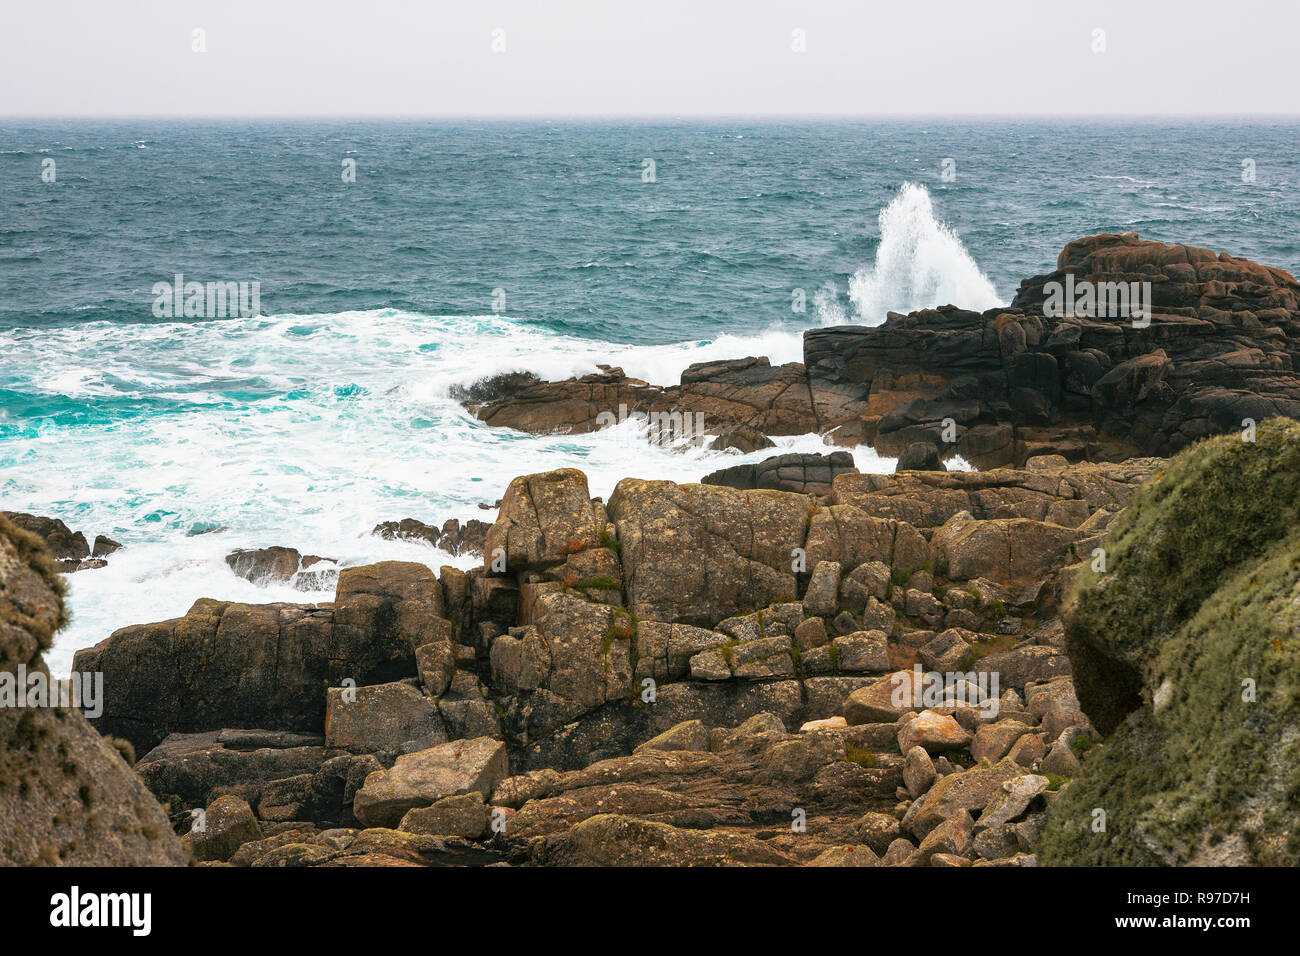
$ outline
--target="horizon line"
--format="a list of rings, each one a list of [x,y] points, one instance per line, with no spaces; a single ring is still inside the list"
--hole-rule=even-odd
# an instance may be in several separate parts
[[[502,122],[711,122],[794,123],[890,121],[1079,121],[1233,121],[1245,123],[1259,122],[1300,121],[1300,112],[1239,114],[1217,113],[997,113],[803,113],[666,113],[596,113],[477,114],[469,113],[374,113],[370,114],[328,113],[114,113],[92,114],[70,113],[22,113],[0,114],[0,122],[25,121],[263,121],[325,121],[348,122],[367,121]]]

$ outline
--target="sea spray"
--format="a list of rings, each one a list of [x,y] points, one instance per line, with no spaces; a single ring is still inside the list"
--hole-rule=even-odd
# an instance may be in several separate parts
[[[848,295],[852,307],[851,314],[842,307],[834,287],[820,291],[814,298],[823,325],[851,323],[881,325],[890,311],[903,313],[950,304],[978,312],[1005,304],[954,231],[936,218],[930,194],[926,187],[906,181],[895,197],[878,215],[880,237],[873,263],[858,270],[849,280]]]

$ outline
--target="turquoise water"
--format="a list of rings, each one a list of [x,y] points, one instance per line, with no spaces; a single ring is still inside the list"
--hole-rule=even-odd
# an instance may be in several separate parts
[[[649,448],[626,434],[533,437],[487,430],[460,411],[447,390],[494,372],[520,368],[559,378],[612,362],[649,381],[671,384],[690,361],[751,354],[796,362],[802,329],[831,322],[879,322],[886,312],[949,303],[982,309],[1011,299],[1020,278],[1050,269],[1063,243],[1082,234],[1120,230],[1227,251],[1295,272],[1300,265],[1297,124],[926,122],[872,123],[516,124],[0,122],[0,508],[61,516],[76,529],[108,534],[129,546],[105,569],[72,576],[72,622],[51,659],[56,669],[119,626],[183,613],[196,597],[303,600],[303,594],[237,580],[221,559],[232,548],[280,544],[353,562],[394,556],[446,564],[448,554],[367,535],[379,520],[484,517],[512,475],[566,464],[584,468],[602,496],[625,474],[688,480],[731,460],[712,453]],[[155,318],[153,286],[180,272],[193,281],[260,282],[260,316],[177,321]],[[893,464],[858,449],[859,466],[887,470]],[[785,440],[790,448],[818,449],[816,435]],[[356,160],[356,182],[343,182],[343,160]],[[1253,160],[1256,180],[1242,182],[1243,160]],[[54,160],[54,182],[41,181],[45,160]],[[944,159],[954,160],[955,180],[943,179]]]

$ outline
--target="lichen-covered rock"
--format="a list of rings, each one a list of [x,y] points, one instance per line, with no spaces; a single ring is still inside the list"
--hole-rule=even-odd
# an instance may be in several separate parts
[[[427,807],[420,807],[410,810],[403,816],[398,829],[405,832],[433,835],[454,836],[474,840],[483,838],[489,830],[489,811],[481,793],[477,790],[469,793],[446,797]]]
[[[625,479],[618,483],[607,508],[618,530],[629,608],[641,619],[711,627],[725,618],[782,600],[793,601],[798,592],[794,550],[804,546],[810,499],[803,495],[774,491],[744,491],[723,487]]]
[[[190,848],[196,861],[228,861],[242,844],[259,840],[262,835],[261,825],[246,801],[234,795],[227,795],[216,798],[202,813],[194,817],[189,831],[181,841]]]
[[[447,732],[436,702],[406,681],[352,688],[330,688],[326,694],[325,741],[327,746],[362,753],[390,750],[408,752],[446,742]]]
[[[546,568],[563,562],[570,554],[598,546],[604,526],[603,509],[591,500],[586,475],[575,469],[561,469],[554,471],[519,477],[512,480],[502,500],[498,519],[488,531],[484,547],[484,568],[491,569],[497,554],[504,554],[508,571],[517,572]]]
[[[557,840],[547,859],[549,864],[564,866],[705,866],[776,865],[793,863],[792,858],[754,837],[732,833],[678,828],[665,823],[646,821],[614,814],[601,814],[587,819],[573,827],[563,838]]]
[[[1141,492],[1111,528],[1106,539],[1107,573],[1087,572],[1067,620],[1067,638],[1079,700],[1094,726],[1110,737],[1051,806],[1040,853],[1044,863],[1090,865],[1260,864],[1293,866],[1300,862],[1300,828],[1296,825],[1295,794],[1300,791],[1299,663],[1296,639],[1300,621],[1300,530],[1295,507],[1300,498],[1300,423],[1277,419],[1260,424],[1257,433],[1222,436],[1185,451]],[[1105,833],[1092,832],[1094,808],[1108,810]]]
[[[478,791],[486,800],[499,782],[508,775],[507,758],[504,743],[484,737],[470,740],[457,740],[398,758],[392,768],[371,773],[354,798],[354,811],[358,819],[368,827],[396,827],[409,810],[433,804],[446,797]]]

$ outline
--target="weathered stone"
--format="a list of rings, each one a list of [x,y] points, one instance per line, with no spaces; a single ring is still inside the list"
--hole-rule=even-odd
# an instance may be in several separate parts
[[[260,839],[262,835],[260,824],[246,801],[234,796],[222,796],[213,801],[200,816],[196,817],[190,830],[181,840],[189,848],[196,861],[227,861],[242,844]]]
[[[478,738],[471,740],[458,740],[399,757],[391,769],[377,771],[369,775],[354,799],[354,813],[367,826],[397,825],[408,810],[430,805],[445,797],[476,791],[486,799],[495,787],[508,773],[505,744],[490,738]]]
[[[548,567],[563,562],[569,554],[599,546],[604,520],[592,504],[585,474],[574,469],[560,470],[515,478],[508,487],[502,501],[498,520],[487,534],[484,553],[485,569],[491,570],[494,555],[499,551],[505,555],[507,569],[513,573]]]
[[[709,750],[710,736],[708,728],[698,719],[680,723],[636,747],[633,753],[638,753],[648,750],[674,750],[705,751]]]
[[[833,617],[837,612],[841,570],[841,565],[834,561],[821,561],[814,566],[808,586],[803,598],[803,604],[807,613],[821,617]]]
[[[385,750],[422,750],[447,740],[446,729],[435,702],[409,683],[393,682],[356,688],[328,688],[324,739],[327,746],[361,753]]]
[[[744,610],[795,597],[798,585],[790,562],[793,549],[803,546],[809,503],[805,496],[773,491],[742,491],[718,487],[625,479],[618,484],[609,502],[609,513],[618,529],[629,608],[641,619],[709,626]]]
[[[426,807],[418,807],[409,811],[402,817],[398,829],[405,832],[433,835],[455,836],[473,840],[481,839],[487,834],[489,826],[489,812],[482,795],[478,790],[468,793],[446,797]]]
[[[887,635],[882,631],[858,631],[846,636],[838,637],[831,643],[838,653],[837,666],[841,672],[876,672],[889,670],[890,666]]]
[[[131,748],[100,737],[76,708],[12,706],[12,700],[0,712],[0,864],[92,866],[183,865],[188,855],[171,829],[166,815],[124,758]],[[24,683],[45,669],[42,654],[65,619],[62,597],[63,586],[42,539],[0,516],[0,680],[12,695],[20,684],[20,668],[27,668]]]
[[[914,799],[927,792],[937,777],[934,764],[925,748],[919,745],[913,745],[906,753],[903,775],[904,783],[910,796]]]
[[[916,745],[931,753],[937,753],[962,749],[971,743],[971,734],[960,725],[952,716],[926,709],[901,726],[898,735],[900,752],[909,753]]]

